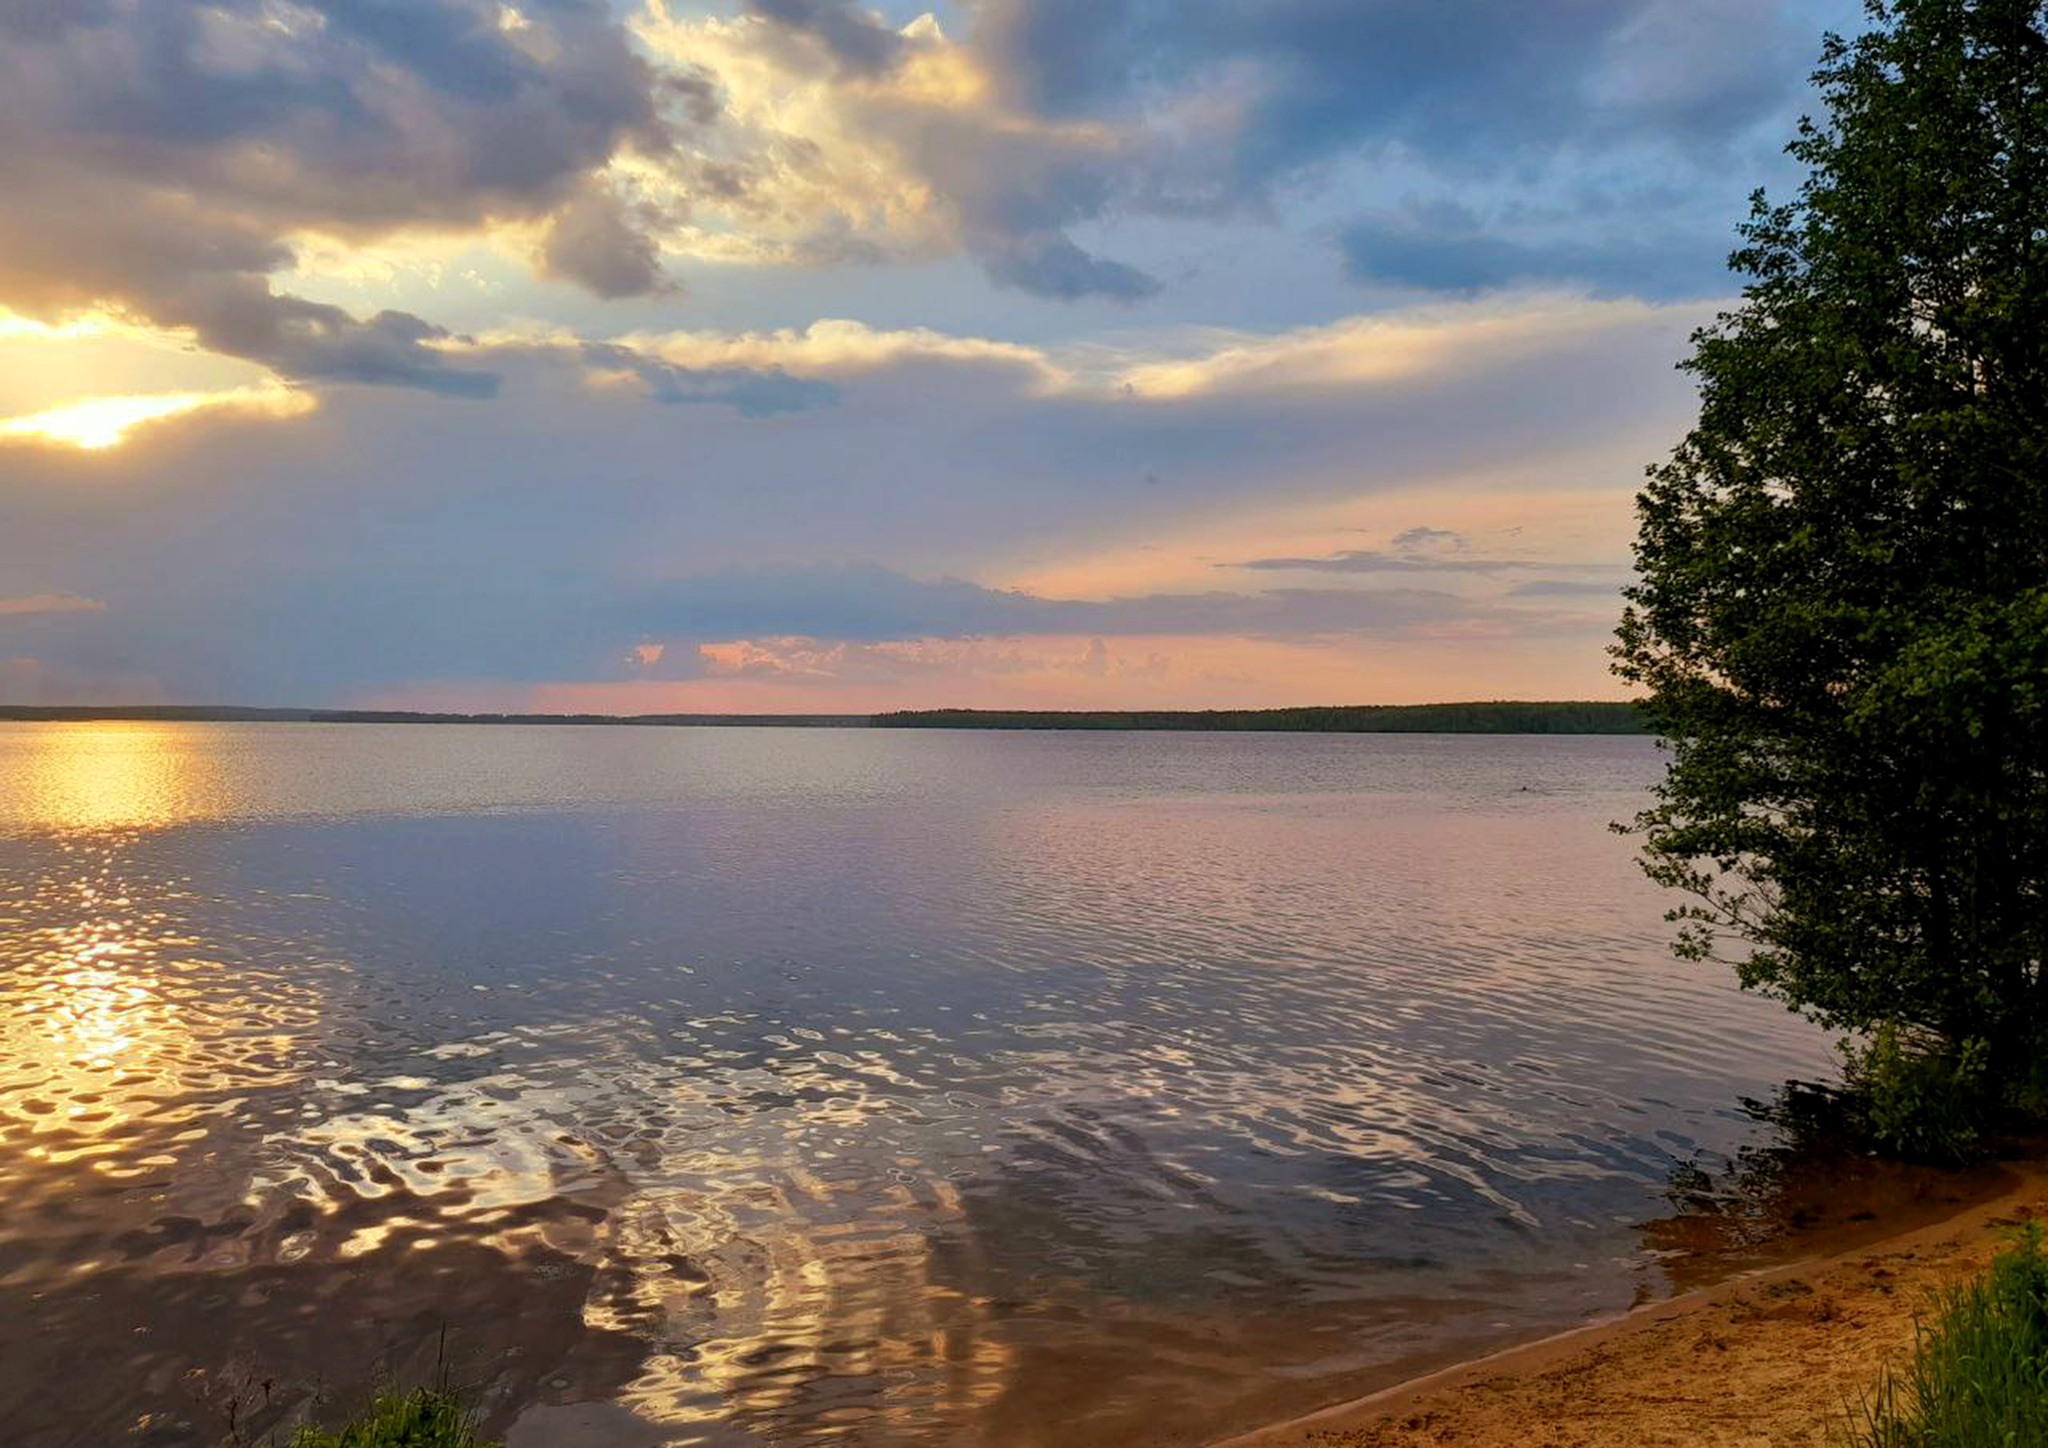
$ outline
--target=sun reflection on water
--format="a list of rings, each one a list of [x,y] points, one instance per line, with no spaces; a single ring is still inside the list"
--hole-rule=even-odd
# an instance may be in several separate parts
[[[207,1122],[226,1108],[210,1098],[221,1093],[265,1090],[291,1080],[295,1043],[316,1017],[304,991],[278,991],[256,1006],[242,990],[219,990],[221,967],[161,913],[106,909],[95,885],[79,884],[83,918],[8,937],[0,952],[0,1181],[33,1164],[89,1163],[107,1178],[134,1178],[176,1165],[185,1150],[208,1135]]]
[[[232,929],[238,905],[195,889],[190,879],[145,861],[149,841],[169,826],[219,815],[229,797],[223,760],[203,736],[175,724],[121,723],[10,726],[0,759],[0,826],[21,826],[0,836],[29,846],[28,868],[0,870],[0,1197],[25,1214],[58,1208],[83,1227],[102,1201],[83,1185],[175,1181],[187,1210],[229,1211],[244,1195],[249,1164],[232,1146],[246,1115],[299,1076],[302,1047],[319,1025],[321,997],[286,959],[253,966],[240,958],[254,943]],[[30,1258],[19,1271],[50,1271],[67,1264]],[[0,1250],[15,1230],[0,1220]]]
[[[218,751],[208,748],[209,738],[176,723],[140,722],[49,723],[7,726],[12,746],[0,754],[0,824],[12,821],[31,828],[67,831],[160,828],[196,819],[220,817],[228,807],[227,771]]]

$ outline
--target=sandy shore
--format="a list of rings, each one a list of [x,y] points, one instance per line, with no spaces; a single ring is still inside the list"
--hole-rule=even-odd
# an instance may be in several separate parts
[[[1885,1366],[1911,1349],[1915,1316],[1935,1287],[1976,1273],[1995,1252],[2005,1227],[2032,1216],[2048,1216],[2048,1161],[2010,1166],[2011,1185],[1948,1219],[1837,1254],[1787,1264],[1663,1302],[1609,1323],[1588,1327],[1441,1372],[1364,1399],[1218,1443],[1217,1448],[1606,1448],[1616,1445],[1683,1445],[1687,1448],[1839,1448],[1853,1406]]]

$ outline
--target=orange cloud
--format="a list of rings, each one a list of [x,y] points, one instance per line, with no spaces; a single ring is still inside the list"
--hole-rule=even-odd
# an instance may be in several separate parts
[[[1439,640],[1343,640],[1315,643],[1231,637],[1153,636],[1103,640],[1077,635],[988,640],[921,639],[865,644],[786,638],[729,640],[700,646],[707,672],[698,678],[546,683],[515,694],[494,688],[487,699],[464,684],[424,686],[367,701],[395,707],[622,713],[871,713],[903,708],[1138,709],[1256,708],[1300,704],[1432,702],[1451,698],[1624,698],[1592,637],[1539,641],[1474,637],[1448,654]]]
[[[99,601],[69,594],[43,593],[39,594],[0,599],[0,616],[39,615],[105,611],[106,605]]]

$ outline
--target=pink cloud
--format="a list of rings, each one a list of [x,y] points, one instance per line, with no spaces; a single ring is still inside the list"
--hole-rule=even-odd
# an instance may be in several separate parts
[[[0,599],[0,616],[21,616],[105,611],[106,605],[99,601],[70,594],[41,593]]]

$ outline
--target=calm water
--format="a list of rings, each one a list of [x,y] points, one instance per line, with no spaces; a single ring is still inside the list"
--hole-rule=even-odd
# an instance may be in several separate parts
[[[20,1447],[213,1444],[231,1418],[262,1431],[319,1391],[344,1401],[375,1376],[452,1369],[521,1448],[574,1444],[1112,1445],[1197,1443],[1229,1426],[1346,1397],[1476,1346],[1616,1309],[1666,1289],[1670,1173],[1756,1139],[1736,1100],[1823,1066],[1824,1042],[1792,1019],[1667,956],[1661,902],[1606,824],[1634,812],[1660,758],[1644,739],[214,725],[0,725],[0,1420]]]

